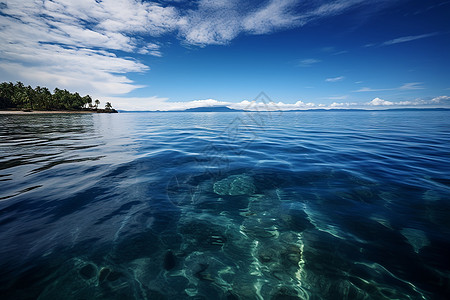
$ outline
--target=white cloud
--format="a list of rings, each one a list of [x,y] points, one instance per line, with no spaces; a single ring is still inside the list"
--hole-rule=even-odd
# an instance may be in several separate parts
[[[165,33],[177,31],[186,42],[197,45],[220,44],[227,43],[241,33],[252,34],[265,34],[277,30],[303,25],[316,19],[327,17],[342,13],[348,9],[362,4],[363,0],[351,0],[331,1],[317,5],[317,1],[283,0],[267,0],[258,5],[249,0],[200,0],[184,9],[167,4],[163,6],[153,2],[134,0],[105,0],[101,1],[85,0],[72,1],[68,0],[53,1],[49,0],[36,1],[30,0],[9,0],[6,7],[2,10],[5,15],[10,16],[27,24],[40,25],[41,33],[60,39],[81,42],[83,47],[92,44],[99,47],[105,47],[105,39],[111,43],[108,47],[135,49],[140,43],[129,34],[139,34],[157,37]],[[128,43],[123,43],[124,38],[129,39]]]
[[[344,50],[340,51],[337,52],[332,54],[333,55],[340,55],[348,53],[350,51]]]
[[[298,66],[303,67],[308,67],[314,64],[319,63],[322,61],[317,59],[312,58],[308,58],[308,59],[299,60],[298,62]]]
[[[448,96],[439,96],[434,98],[430,101],[432,102],[430,103],[437,104],[448,102],[450,101],[450,97]]]
[[[388,108],[409,107],[448,107],[450,104],[450,96],[442,96],[436,97],[430,100],[417,99],[394,102],[382,99],[377,97],[370,101],[365,103],[349,102],[340,102],[336,101],[329,104],[299,101],[292,103],[285,103],[281,101],[275,102],[252,101],[246,100],[237,103],[217,100],[213,99],[197,100],[182,102],[170,102],[167,98],[155,97],[139,98],[114,97],[100,98],[102,102],[109,101],[113,103],[115,108],[124,110],[133,111],[158,110],[162,111],[181,110],[200,107],[210,107],[225,106],[234,109],[252,111],[281,111],[298,110],[321,109],[370,109],[388,107]],[[347,96],[341,97],[334,97],[338,100],[343,99]],[[326,99],[331,100],[333,96]]]
[[[302,23],[305,24],[317,18],[321,18],[329,16],[337,15],[345,11],[362,3],[362,0],[336,0],[338,1],[333,1],[326,3],[321,4],[313,9],[306,12],[301,16]]]
[[[365,87],[361,88],[353,92],[373,92],[382,91],[391,90],[389,89],[373,89],[368,87]]]
[[[55,1],[9,0],[2,10],[0,21],[0,44],[2,79],[27,81],[27,83],[52,87],[57,86],[92,94],[124,94],[140,87],[125,76],[131,72],[145,72],[150,68],[129,57],[125,58],[117,57],[112,51],[116,50],[161,56],[160,48],[157,44],[145,42],[134,37],[133,33],[140,32],[155,36],[174,28],[180,19],[173,8],[165,8],[151,3],[132,0],[113,0],[97,1],[81,0],[75,1],[63,0]]]
[[[178,11],[180,18],[177,23],[178,27],[179,35],[189,44],[204,46],[213,44],[217,45],[228,43],[240,34],[264,34],[283,29],[302,26],[317,19],[324,18],[340,14],[351,8],[363,5],[365,1],[359,0],[343,0],[317,4],[317,1],[283,0],[273,0],[263,1],[258,5],[254,1],[246,0],[201,0],[197,2],[196,8],[185,11]],[[385,0],[378,0],[374,2],[385,2]]]
[[[187,44],[203,46],[214,44],[226,44],[241,34],[265,34],[278,30],[301,26],[316,20],[340,14],[354,7],[370,6],[361,0],[330,0],[317,2],[312,0],[271,0],[263,1],[258,4],[249,0],[205,0],[193,1],[184,7],[178,3],[182,1],[105,0],[101,1],[87,0],[9,0],[1,5],[0,26],[0,61],[3,73],[0,77],[9,80],[26,80],[31,84],[53,86],[57,84],[64,88],[107,95],[127,93],[138,87],[130,78],[129,72],[147,72],[150,68],[121,52],[136,53],[158,57],[163,56],[164,45],[160,44],[159,37],[166,34],[174,34]],[[307,59],[300,62],[300,66],[309,66],[320,61],[316,59]],[[371,5],[387,0],[375,0]]]
[[[101,98],[102,102],[109,101],[113,103],[115,108],[121,110],[135,111],[156,110],[164,111],[175,110],[183,110],[191,108],[204,107],[209,107],[226,106],[233,109],[256,111],[271,111],[280,110],[284,111],[289,110],[302,110],[314,108],[318,105],[311,102],[306,103],[302,101],[298,101],[294,103],[252,101],[244,100],[238,103],[222,101],[211,99],[187,101],[188,102],[172,102],[168,101],[168,98],[163,98],[155,96],[154,97],[138,98],[116,97],[109,97]]]
[[[145,71],[149,68],[131,59],[123,59],[105,51],[73,48],[67,48],[57,45],[42,44],[35,48],[32,56],[26,49],[16,48],[12,45],[8,44],[0,44],[0,51],[5,54],[12,60],[19,60],[23,63],[10,62],[8,61],[0,64],[1,73],[0,78],[3,80],[10,80],[15,78],[23,80],[32,85],[43,85],[50,88],[59,87],[69,88],[84,94],[123,94],[129,92],[137,87],[132,81],[122,74],[130,72],[141,72]]]
[[[204,18],[203,13],[193,13],[189,16],[185,25],[180,27],[180,33],[187,43],[195,45],[203,46],[215,44],[218,45],[225,44],[235,38],[239,33],[239,24],[234,16],[229,16],[235,12],[229,10],[228,14],[220,14],[217,12],[210,13],[213,15],[219,14],[215,17]]]
[[[109,97],[104,99],[104,101],[109,101],[113,103],[115,108],[121,110],[135,111],[158,110],[162,111],[179,110],[183,110],[191,108],[204,107],[224,106],[228,106],[233,104],[238,105],[237,103],[233,103],[220,101],[212,99],[200,100],[196,100],[184,102],[169,102],[168,98],[164,98],[156,96],[151,97],[136,98],[118,97]]]
[[[412,36],[407,36],[401,37],[386,41],[387,42],[385,42],[381,44],[385,46],[387,45],[391,45],[408,42],[416,40],[434,36],[438,34],[436,33],[429,33],[427,34],[418,35]]]
[[[417,40],[434,36],[438,35],[440,33],[435,32],[433,33],[424,34],[418,35],[413,35],[400,37],[393,39],[380,43],[369,43],[363,46],[365,47],[386,46],[394,45],[396,44],[408,42]]]
[[[375,98],[371,101],[367,103],[367,105],[374,106],[389,106],[394,105],[394,103],[389,101],[384,100],[377,97],[378,98]]]
[[[196,9],[191,9],[185,12],[177,12],[184,15],[182,24],[181,22],[178,27],[179,36],[189,44],[201,46],[226,44],[237,36],[242,29],[241,24],[244,12],[239,10],[239,0],[202,0],[198,2]]]
[[[413,90],[424,89],[424,87],[420,85],[423,83],[418,82],[414,82],[412,83],[406,83],[399,87],[398,89],[401,90]]]
[[[163,56],[161,51],[160,50],[160,46],[156,44],[153,43],[149,43],[149,44],[145,46],[138,50],[138,53],[141,54],[147,54],[158,57],[162,57]]]
[[[335,100],[344,100],[348,98],[348,96],[346,95],[342,96],[335,96],[327,97],[324,99]]]
[[[160,111],[183,110],[191,108],[204,107],[210,107],[225,106],[234,109],[252,111],[281,111],[298,110],[321,109],[350,109],[354,108],[365,109],[372,109],[375,107],[381,107],[386,106],[391,108],[396,107],[429,107],[438,104],[443,104],[443,101],[449,101],[450,97],[446,96],[437,97],[430,100],[414,99],[416,100],[394,102],[378,98],[374,98],[372,101],[364,103],[350,102],[334,102],[330,104],[297,101],[296,103],[272,102],[253,101],[245,100],[237,103],[217,100],[213,99],[197,100],[182,102],[171,102],[166,98],[154,96],[145,98],[126,98],[120,97],[112,98],[110,97],[102,99],[102,103],[105,101],[113,102],[116,109],[121,109],[130,111],[160,110]],[[346,97],[336,97],[336,101],[339,98],[343,99]],[[334,98],[330,96],[328,99]],[[440,107],[446,107],[441,105]]]
[[[357,106],[358,104],[359,103],[340,102],[342,103],[334,102],[328,106],[331,108],[349,108],[353,106]]]
[[[425,100],[419,99],[414,99],[416,100],[411,100],[395,102],[394,104],[396,105],[403,106],[413,106],[422,105],[426,105],[430,104],[430,102]]]
[[[112,103],[115,109],[131,111],[137,111],[158,110],[168,110],[167,107],[168,107],[167,102],[168,98],[158,97],[157,95],[152,97],[100,97],[101,102],[105,104],[107,100]]]
[[[279,110],[283,111],[290,110],[299,110],[310,109],[316,107],[316,104],[310,102],[306,103],[302,101],[298,101],[295,103],[274,102],[264,103],[266,102],[249,101],[245,100],[239,103],[233,103],[228,106],[231,108],[238,109],[263,111],[265,110],[274,111]]]
[[[294,9],[298,2],[297,0],[271,0],[267,5],[254,12],[249,14],[243,21],[242,27],[247,32],[255,34],[265,34],[279,29],[292,27],[298,25],[300,16],[296,14]]]
[[[372,106],[387,106],[410,107],[445,107],[450,104],[450,96],[441,96],[430,99],[432,100],[425,100],[420,98],[412,100],[406,100],[395,102],[384,100],[377,97],[365,105]]]
[[[273,102],[254,101],[244,100],[237,103],[217,100],[213,99],[197,100],[182,102],[170,102],[168,98],[153,96],[154,97],[138,98],[114,97],[104,97],[100,99],[103,103],[107,101],[112,102],[115,108],[121,110],[135,111],[158,110],[162,111],[179,110],[183,110],[191,108],[204,107],[210,107],[225,106],[234,109],[256,111],[279,111],[298,110],[321,109],[350,109],[354,108],[365,109],[371,109],[385,107],[393,108],[398,107],[448,107],[450,104],[450,96],[441,96],[428,100],[419,99],[394,102],[378,98],[378,97],[369,102],[364,103],[348,102],[334,102],[330,104],[318,103],[299,101],[295,103]],[[329,97],[326,99],[331,99],[334,97]]]
[[[398,87],[392,88],[387,88],[375,89],[367,87],[364,87],[354,91],[355,92],[374,92],[385,91],[404,90],[415,90],[424,89],[424,87],[420,85],[423,83],[418,82],[414,82],[412,83],[406,83]]]
[[[328,78],[324,81],[329,82],[338,82],[343,80],[346,78],[343,76],[338,76],[340,77]]]

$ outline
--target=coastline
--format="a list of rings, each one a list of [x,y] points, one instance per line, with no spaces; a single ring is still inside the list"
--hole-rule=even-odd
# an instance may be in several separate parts
[[[31,111],[11,110],[0,110],[0,115],[4,115],[19,114],[19,115],[26,114],[82,114],[101,113],[114,113],[114,112],[94,111],[67,111],[63,110],[47,111]]]

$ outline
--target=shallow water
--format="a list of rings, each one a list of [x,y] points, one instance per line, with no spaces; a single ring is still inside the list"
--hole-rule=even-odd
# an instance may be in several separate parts
[[[0,293],[4,299],[443,299],[450,295],[450,113],[445,111],[381,112],[359,112],[245,113],[134,113],[87,115],[0,115]]]

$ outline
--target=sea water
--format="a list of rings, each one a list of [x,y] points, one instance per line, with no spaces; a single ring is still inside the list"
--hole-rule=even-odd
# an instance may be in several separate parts
[[[200,113],[159,113],[0,115],[0,292],[2,299],[419,299],[444,299],[450,295],[450,114],[446,111],[311,111],[307,112]]]

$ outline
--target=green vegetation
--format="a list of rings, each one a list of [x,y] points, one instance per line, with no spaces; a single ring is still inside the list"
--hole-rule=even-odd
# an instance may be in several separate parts
[[[88,95],[82,97],[77,93],[71,93],[68,91],[57,88],[56,87],[52,95],[48,88],[38,86],[34,89],[30,86],[25,86],[20,81],[15,84],[11,82],[4,82],[0,84],[0,109],[42,110],[97,110],[100,100],[95,100],[95,105],[92,104],[92,98]],[[105,106],[105,111],[110,112],[115,111],[112,107],[111,103],[107,102]]]

